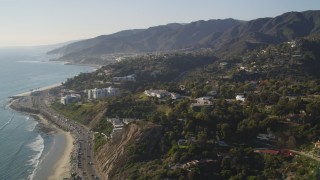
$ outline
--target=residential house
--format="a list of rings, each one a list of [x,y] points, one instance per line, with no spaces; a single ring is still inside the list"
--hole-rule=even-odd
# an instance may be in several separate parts
[[[179,85],[180,90],[184,91],[186,88],[184,85]]]
[[[113,127],[116,128],[122,128],[124,125],[123,121],[121,120],[123,119],[117,118],[107,118],[107,121],[111,123],[112,123]]]
[[[205,97],[200,97],[196,99],[196,102],[199,104],[208,105],[212,105],[213,104],[212,99],[212,97],[207,96]]]
[[[257,139],[264,141],[275,141],[276,139],[276,138],[272,133],[266,134],[259,133],[257,137]]]
[[[238,94],[240,95],[236,95],[236,100],[239,101],[244,102],[245,100],[244,95],[242,94]]]
[[[136,81],[136,79],[134,74],[130,75],[129,75],[121,77],[114,77],[111,79],[115,82],[126,81]]]
[[[149,97],[153,97],[162,98],[170,94],[169,93],[169,92],[165,90],[145,90],[144,93],[146,95]]]
[[[171,99],[176,100],[174,99],[178,99],[182,96],[180,94],[176,93],[170,93],[171,97]]]
[[[184,139],[179,139],[177,142],[178,146],[186,146],[188,142],[188,140]]]
[[[195,107],[208,106],[212,106],[213,104],[212,97],[208,96],[204,97],[200,97],[194,100],[196,100],[196,103],[192,103],[191,105],[191,108]]]

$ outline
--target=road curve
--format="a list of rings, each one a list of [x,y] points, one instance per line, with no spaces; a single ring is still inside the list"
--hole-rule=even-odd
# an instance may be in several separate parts
[[[62,129],[71,132],[75,139],[75,154],[73,163],[77,163],[75,167],[73,167],[73,172],[76,177],[86,180],[99,179],[101,178],[98,172],[95,167],[93,147],[93,139],[94,133],[85,126],[79,123],[69,119],[59,114],[54,110],[50,108],[50,104],[54,98],[54,96],[50,94],[48,90],[42,91],[35,96],[33,96],[33,101],[35,105],[39,110],[42,115],[50,121],[58,126]]]

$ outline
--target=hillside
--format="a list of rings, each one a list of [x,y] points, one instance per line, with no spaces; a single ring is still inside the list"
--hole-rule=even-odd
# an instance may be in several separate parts
[[[202,21],[198,21],[187,24],[180,24],[176,23],[136,30],[128,30],[109,35],[105,35],[77,42],[71,44],[54,50],[49,52],[51,54],[58,54],[61,56],[60,60],[68,61],[73,63],[90,64],[105,64],[109,61],[114,61],[112,54],[131,54],[153,52],[159,52],[176,50],[206,48],[211,48],[220,54],[236,54],[251,50],[257,47],[269,44],[276,44],[294,39],[300,37],[320,37],[320,11],[306,11],[304,12],[289,12],[274,18],[262,18],[249,21],[242,21],[231,19]]]
[[[134,172],[133,173],[131,169],[129,164],[134,164],[135,161],[140,160],[149,160],[159,155],[159,142],[162,136],[161,133],[161,126],[151,124],[132,124],[125,129],[121,136],[108,142],[97,150],[97,154],[95,157],[101,172],[103,172],[105,176],[104,179],[125,179],[129,177],[133,176]],[[135,155],[139,153],[139,156]]]
[[[320,11],[307,11],[305,12],[289,12],[274,18],[263,18],[249,21],[238,26],[232,28],[226,32],[219,38],[218,42],[214,41],[207,42],[212,46],[220,52],[226,52],[241,53],[247,50],[251,50],[261,45],[276,44],[292,40],[296,38],[303,37],[320,37]]]
[[[65,82],[64,88],[80,94],[87,89],[109,87],[119,88],[119,95],[90,100],[83,94],[83,100],[65,105],[54,106],[58,112],[62,112],[72,119],[89,125],[95,133],[94,143],[95,157],[94,163],[99,169],[104,179],[260,179],[280,179],[294,176],[298,179],[320,179],[319,166],[320,148],[315,147],[315,143],[319,141],[320,75],[318,70],[320,66],[320,40],[300,39],[250,51],[234,57],[216,58],[209,50],[189,53],[151,54],[107,65],[91,73],[84,73]],[[112,78],[126,76],[134,74],[135,80],[115,80]],[[78,121],[87,117],[81,114],[97,114],[98,108],[100,113],[87,121]],[[164,93],[156,97],[151,93]]]
[[[50,51],[49,54],[58,54],[62,56],[60,60],[64,60],[77,63],[88,63],[88,59],[94,60],[101,59],[108,59],[108,55],[113,54],[125,54],[153,52],[177,50],[187,48],[202,47],[204,42],[205,42],[210,38],[217,38],[225,31],[243,22],[229,18],[224,20],[219,20],[199,21],[184,25],[176,23],[161,26],[151,27],[147,29],[139,30],[131,30],[123,31],[113,34],[100,36],[95,38],[77,42],[67,46]]]

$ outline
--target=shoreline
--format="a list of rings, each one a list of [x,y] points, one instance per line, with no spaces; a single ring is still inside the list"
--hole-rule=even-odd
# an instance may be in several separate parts
[[[20,97],[27,96],[31,95],[32,92],[41,91],[49,90],[51,89],[62,85],[62,83],[57,83],[55,84],[49,85],[44,87],[38,88],[28,92],[24,92],[16,95],[11,96],[8,98],[16,98]]]
[[[62,151],[62,155],[58,158],[50,170],[53,173],[47,174],[50,176],[46,177],[50,180],[61,179],[70,177],[71,171],[72,166],[70,162],[72,155],[74,147],[74,139],[70,132],[65,131],[61,129],[54,124],[52,123],[41,115],[33,115],[37,117],[40,122],[41,123],[46,127],[51,128],[55,131],[54,136],[62,135],[65,140],[64,147]],[[51,150],[56,148],[52,147],[48,152],[48,153],[46,157],[42,160],[41,164],[46,163],[47,158],[51,158],[47,156],[50,156],[50,152],[52,154]],[[53,146],[55,145],[54,143]]]
[[[74,139],[71,134],[70,132],[66,132],[64,131],[62,132],[66,140],[65,145],[62,156],[58,159],[56,163],[53,167],[53,174],[48,177],[49,180],[61,179],[65,178],[69,178],[71,175],[71,163],[70,165],[71,159],[71,155],[73,151],[74,147],[73,145],[74,141]]]
[[[39,122],[39,131],[46,134],[50,134],[54,136],[54,138],[59,138],[59,143],[57,144],[53,143],[51,148],[49,150],[46,155],[42,154],[41,155],[43,158],[38,166],[41,165],[45,165],[43,167],[49,168],[42,171],[47,172],[47,173],[42,174],[47,176],[46,178],[51,180],[69,178],[71,177],[72,164],[71,161],[75,146],[74,145],[75,140],[71,133],[60,128],[57,125],[46,118],[39,112],[32,112],[32,109],[24,108],[13,106],[13,104],[19,104],[20,98],[27,97],[31,95],[30,91],[10,97],[14,99],[8,102],[9,107],[13,110],[31,117],[35,120]],[[55,84],[38,89],[37,91],[43,91],[52,89],[61,85],[61,83]],[[59,157],[53,157],[53,159],[50,159],[51,156],[57,156],[56,152],[53,152],[54,150],[57,151],[61,150],[61,147],[64,147]],[[36,177],[38,177],[38,167],[34,171]],[[60,141],[64,141],[64,144],[62,146]]]
[[[65,65],[81,66],[85,66],[90,67],[97,69],[101,68],[101,67],[105,65],[91,64],[87,64],[83,63],[85,64],[80,63],[76,63],[69,61],[60,60],[56,59],[52,59],[48,61],[51,62],[56,62],[63,63]]]

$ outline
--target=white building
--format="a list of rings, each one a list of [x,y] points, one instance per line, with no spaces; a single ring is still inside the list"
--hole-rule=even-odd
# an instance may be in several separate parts
[[[244,102],[245,100],[244,95],[236,95],[236,100],[239,101]]]
[[[195,103],[191,103],[191,108],[196,107],[208,106],[212,106],[213,104],[212,97],[207,96],[205,97],[200,97],[196,99],[195,98],[196,102]]]
[[[180,94],[176,93],[170,93],[171,97],[171,99],[176,100],[174,99],[178,99],[182,96]]]
[[[162,98],[170,94],[169,93],[169,92],[165,90],[145,90],[144,93],[146,95],[149,97],[153,97]]]
[[[113,127],[116,128],[122,128],[124,125],[123,120],[119,118],[107,118],[107,121],[111,123],[112,123]]]
[[[121,77],[115,77],[111,78],[114,79],[112,80],[116,82],[123,81],[136,81],[135,76],[134,74],[130,75],[129,75]]]
[[[98,99],[103,98],[109,96],[113,96],[117,95],[118,90],[117,88],[107,87],[109,88],[96,89],[98,88],[93,89],[89,89],[88,92],[88,99]]]
[[[257,137],[257,139],[265,141],[272,141],[276,140],[276,138],[272,133],[266,134],[259,133]]]
[[[78,94],[72,94],[68,95],[61,97],[61,101],[60,99],[61,104],[68,105],[66,104],[77,102],[81,99],[81,96]]]
[[[205,96],[207,97],[200,97],[196,99],[196,101],[198,104],[207,105],[212,105],[213,104],[212,99],[212,97]]]

